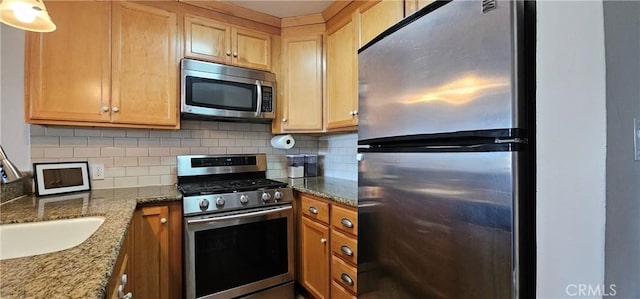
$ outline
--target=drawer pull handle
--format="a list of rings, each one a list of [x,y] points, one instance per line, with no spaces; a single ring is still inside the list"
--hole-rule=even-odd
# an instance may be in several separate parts
[[[342,281],[348,285],[351,286],[355,285],[353,280],[348,274],[344,273],[342,273],[341,276]]]
[[[342,218],[341,221],[342,225],[348,228],[353,228],[353,224],[350,220],[346,218]]]
[[[310,213],[317,215],[318,213],[318,209],[312,206],[310,207],[308,208],[310,209],[308,209]]]
[[[128,283],[128,278],[127,274],[123,274],[121,278],[121,285],[124,287],[126,287],[127,281]]]
[[[126,295],[124,292],[124,288],[123,284],[120,284],[118,287],[118,299],[132,299],[133,297],[131,292],[128,292]]]
[[[345,255],[349,256],[353,256],[353,252],[352,249],[345,245],[343,245],[342,247],[341,245],[341,250]]]

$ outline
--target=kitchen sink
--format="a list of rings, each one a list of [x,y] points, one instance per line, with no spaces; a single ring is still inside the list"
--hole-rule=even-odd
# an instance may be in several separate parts
[[[106,218],[99,216],[77,218],[35,222],[24,223],[6,224],[0,225],[0,260],[30,256],[60,251],[71,248],[80,244],[87,240],[103,223]]]

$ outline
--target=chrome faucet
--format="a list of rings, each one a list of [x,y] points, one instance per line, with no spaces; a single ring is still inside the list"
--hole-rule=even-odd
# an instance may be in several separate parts
[[[1,183],[6,184],[21,179],[23,176],[21,172],[17,168],[14,164],[10,162],[0,145],[0,171]]]

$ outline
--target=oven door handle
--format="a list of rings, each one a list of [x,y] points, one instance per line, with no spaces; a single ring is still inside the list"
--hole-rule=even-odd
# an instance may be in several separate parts
[[[255,116],[258,117],[262,111],[262,86],[260,80],[256,80],[257,94],[257,109],[255,113]]]
[[[243,214],[232,215],[228,216],[223,216],[206,218],[202,219],[188,220],[186,224],[197,224],[213,222],[220,221],[237,219],[246,218],[264,215],[289,210],[293,208],[290,205],[285,207],[279,208],[260,211]]]

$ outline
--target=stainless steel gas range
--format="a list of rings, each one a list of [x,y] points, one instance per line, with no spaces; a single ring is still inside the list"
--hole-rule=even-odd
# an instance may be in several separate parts
[[[185,236],[184,273],[186,285],[186,298],[293,298],[294,267],[293,262],[293,193],[286,183],[266,179],[266,157],[263,153],[242,155],[194,155],[177,157],[178,189],[183,193],[184,226]]]

